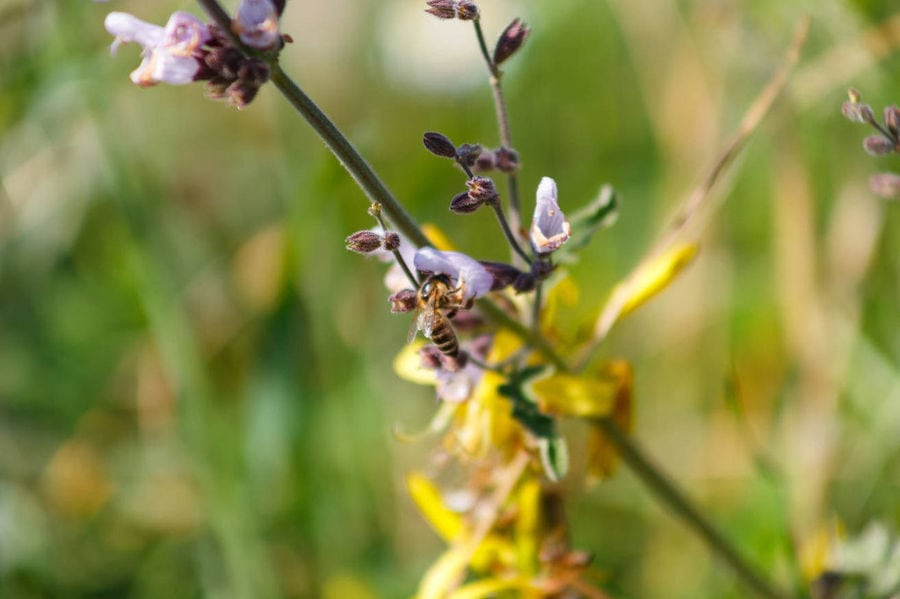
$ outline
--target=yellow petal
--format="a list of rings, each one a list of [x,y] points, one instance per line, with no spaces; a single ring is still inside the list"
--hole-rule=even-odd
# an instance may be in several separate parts
[[[454,251],[455,249],[454,245],[442,230],[437,226],[431,223],[424,223],[421,228],[424,234],[436,249],[443,251]]]
[[[613,410],[615,397],[619,387],[619,381],[611,378],[594,376],[590,374],[579,376],[567,374],[553,374],[532,383],[531,389],[537,400],[537,404],[541,412],[549,415],[588,418],[604,417]]]
[[[489,597],[495,597],[498,592],[502,591],[515,590],[524,591],[528,586],[528,581],[521,578],[508,579],[494,578],[488,578],[473,582],[468,584],[458,589],[449,595],[446,599],[483,599]]]
[[[406,345],[394,359],[393,366],[395,372],[400,378],[416,384],[431,385],[436,385],[436,380],[435,371],[422,367],[419,351],[426,342],[423,340],[418,340]]]
[[[522,485],[518,495],[518,517],[516,521],[515,532],[518,571],[524,575],[532,576],[537,573],[538,529],[540,518],[540,497],[541,493],[540,482],[535,478],[528,478]]]
[[[465,573],[467,565],[466,551],[460,546],[453,546],[443,553],[439,559],[427,570],[420,584],[416,599],[446,599],[448,593],[456,588],[461,581]]]
[[[594,329],[594,338],[603,338],[618,319],[632,312],[670,284],[681,271],[692,261],[698,250],[697,244],[682,244],[673,248],[640,266],[615,287],[599,316]]]
[[[407,474],[406,482],[411,497],[427,521],[443,540],[449,543],[455,540],[461,533],[463,529],[462,519],[460,515],[446,507],[436,486],[424,476],[415,472]]]

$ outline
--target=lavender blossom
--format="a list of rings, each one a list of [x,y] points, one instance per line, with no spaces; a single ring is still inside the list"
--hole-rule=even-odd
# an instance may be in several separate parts
[[[143,59],[139,67],[130,74],[131,81],[140,86],[151,86],[161,82],[177,85],[181,85],[193,82],[201,66],[202,46],[212,38],[204,23],[192,15],[184,12],[176,12],[171,15],[165,27],[147,23],[128,13],[114,12],[106,16],[105,23],[106,30],[116,38],[111,47],[111,53],[115,53],[121,44],[135,42],[141,45]]]
[[[272,48],[280,43],[281,38],[278,28],[278,12],[272,0],[242,0],[233,23],[234,29],[243,43],[251,47],[264,50]]]
[[[559,207],[557,200],[557,188],[556,183],[552,178],[543,177],[537,189],[536,205],[531,228],[531,241],[533,249],[539,254],[553,252],[563,245],[571,236],[571,225]]]
[[[453,285],[465,287],[464,297],[468,300],[483,296],[490,292],[494,282],[494,278],[479,262],[468,256],[459,252],[441,251],[428,247],[423,247],[416,251],[413,261],[416,269],[424,272],[448,275]]]

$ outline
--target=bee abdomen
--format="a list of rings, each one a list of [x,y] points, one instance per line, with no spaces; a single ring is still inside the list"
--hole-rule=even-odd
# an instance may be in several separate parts
[[[452,326],[448,321],[441,319],[433,328],[430,339],[443,354],[453,357],[457,356],[459,348],[457,338]]]

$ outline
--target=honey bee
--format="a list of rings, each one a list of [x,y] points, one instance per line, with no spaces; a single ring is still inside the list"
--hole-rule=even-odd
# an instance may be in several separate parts
[[[459,345],[457,336],[450,321],[459,309],[469,309],[473,303],[473,299],[466,299],[464,285],[452,289],[449,277],[443,274],[434,274],[426,278],[418,289],[416,299],[416,306],[418,313],[410,337],[414,337],[417,330],[422,332],[427,339],[431,340],[440,352],[451,357],[457,357],[459,353]],[[447,310],[447,314],[442,313]]]

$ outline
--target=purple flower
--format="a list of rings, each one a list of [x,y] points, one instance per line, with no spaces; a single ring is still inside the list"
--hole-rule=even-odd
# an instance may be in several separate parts
[[[536,197],[536,205],[530,233],[532,246],[537,253],[549,253],[555,251],[567,241],[571,235],[570,223],[560,209],[557,200],[557,188],[556,183],[552,178],[543,177],[538,187]]]
[[[447,251],[440,251],[430,247],[423,247],[416,251],[413,261],[416,269],[425,272],[436,274],[445,274],[450,278],[453,285],[464,287],[464,299],[473,299],[487,294],[493,286],[494,278],[479,262],[462,253]]]
[[[234,28],[243,43],[256,49],[268,49],[277,45],[281,38],[278,28],[278,13],[274,4],[271,0],[242,0],[234,20]]]
[[[135,42],[141,45],[143,59],[139,67],[130,74],[131,81],[140,86],[149,86],[162,82],[177,85],[187,84],[193,81],[201,66],[202,46],[210,40],[211,36],[205,24],[194,16],[184,12],[174,12],[164,28],[145,22],[127,13],[113,12],[106,16],[105,23],[106,30],[116,38],[111,47],[111,52],[115,53],[119,46],[125,43]]]

